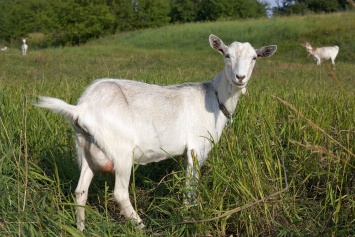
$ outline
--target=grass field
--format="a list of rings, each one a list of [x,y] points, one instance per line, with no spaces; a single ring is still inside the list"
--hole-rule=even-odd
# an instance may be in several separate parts
[[[355,236],[355,64],[355,13],[339,14],[224,22],[178,25],[120,34],[92,41],[82,47],[38,49],[34,50],[29,39],[28,56],[22,56],[19,46],[0,53],[0,236],[232,236]],[[145,230],[138,229],[119,214],[119,208],[113,199],[112,190],[114,184],[112,176],[97,174],[91,184],[86,215],[86,229],[84,233],[76,231],[74,191],[79,177],[72,128],[62,117],[32,106],[37,95],[57,97],[74,104],[87,85],[95,79],[104,77],[125,78],[160,84],[175,84],[184,82],[209,80],[223,69],[222,57],[210,48],[207,38],[211,32],[228,44],[234,41],[247,41],[256,47],[272,44],[278,45],[278,52],[271,58],[258,60],[247,93],[240,101],[233,117],[234,123],[227,128],[202,169],[196,209],[186,209],[183,204],[184,182],[184,158],[178,158],[143,166],[135,166],[130,191],[131,199],[147,226]],[[340,50],[334,71],[328,61],[319,67],[300,44],[307,40],[314,46],[338,45]],[[216,217],[216,220],[197,222]]]

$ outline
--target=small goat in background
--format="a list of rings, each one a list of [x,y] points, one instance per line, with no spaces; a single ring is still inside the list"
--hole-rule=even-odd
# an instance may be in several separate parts
[[[335,60],[339,51],[339,47],[337,46],[325,47],[321,47],[313,49],[313,48],[309,42],[307,42],[304,44],[301,45],[304,46],[309,54],[311,54],[316,61],[318,66],[319,65],[320,65],[322,61],[322,60],[326,60],[331,59],[333,65],[335,65]]]
[[[231,119],[240,96],[246,92],[246,87],[252,73],[257,58],[270,57],[278,50],[276,45],[265,46],[255,50],[249,43],[235,42],[228,46],[215,35],[209,35],[210,46],[224,57],[224,69],[216,76],[212,80],[200,83],[187,83],[179,85],[166,86],[154,85],[136,81],[121,79],[102,79],[94,81],[86,90],[79,99],[77,105],[71,105],[59,99],[48,97],[39,97],[39,101],[35,106],[42,107],[64,115],[70,122],[74,129],[77,147],[78,161],[81,171],[78,185],[75,191],[77,205],[77,229],[84,230],[85,206],[88,195],[88,190],[95,171],[110,172],[115,174],[114,196],[120,207],[123,215],[144,227],[141,219],[130,202],[128,189],[133,163],[146,164],[152,162],[157,162],[175,156],[185,155],[187,161],[186,173],[187,177],[186,186],[188,191],[185,204],[195,204],[195,195],[194,191],[197,184],[198,176],[197,168],[202,166],[213,146],[214,142],[218,142],[226,124]]]
[[[5,46],[0,49],[2,51],[6,51],[7,49],[7,47]]]
[[[23,42],[21,47],[22,51],[22,54],[25,55],[26,55],[28,47],[28,45],[26,43],[26,39],[22,39],[22,43]]]

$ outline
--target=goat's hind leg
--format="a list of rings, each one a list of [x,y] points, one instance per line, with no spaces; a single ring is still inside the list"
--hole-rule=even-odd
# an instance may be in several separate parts
[[[130,201],[129,196],[129,184],[132,166],[132,160],[131,158],[132,154],[128,154],[124,155],[122,153],[120,158],[116,158],[114,166],[115,166],[115,181],[114,196],[119,205],[121,210],[121,214],[122,214],[127,218],[134,221],[136,223],[142,228],[145,227],[141,219],[133,207]]]
[[[79,181],[75,191],[76,199],[76,204],[77,228],[81,231],[83,231],[85,227],[85,205],[87,200],[89,187],[91,182],[94,175],[93,171],[89,165],[88,160],[88,155],[85,148],[87,141],[84,137],[79,134],[76,134],[77,149],[78,155],[78,162],[81,169]]]

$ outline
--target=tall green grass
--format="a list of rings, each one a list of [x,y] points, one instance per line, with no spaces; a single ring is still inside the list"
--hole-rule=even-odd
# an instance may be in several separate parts
[[[93,41],[82,47],[30,50],[25,58],[18,49],[10,49],[0,55],[0,236],[153,236],[286,236],[355,236],[354,160],[355,122],[354,42],[355,16],[351,13],[198,24],[174,25],[163,28],[118,34]],[[90,188],[86,219],[86,230],[83,234],[76,231],[74,192],[79,176],[72,130],[62,117],[31,106],[37,95],[46,95],[61,98],[71,103],[75,102],[88,84],[98,77],[118,77],[160,84],[171,84],[211,79],[223,68],[222,57],[209,48],[208,37],[210,33],[216,34],[227,43],[234,41],[249,41],[256,47],[269,44],[278,44],[278,52],[271,58],[258,61],[248,88],[248,93],[241,99],[233,118],[234,122],[225,131],[201,171],[197,208],[186,209],[183,204],[184,184],[184,159],[181,157],[145,166],[135,166],[130,195],[147,227],[141,231],[122,217],[112,195],[114,180],[112,176],[97,174]],[[338,44],[340,52],[333,72],[328,63],[318,67],[300,45],[306,39],[316,46]],[[230,210],[237,210],[232,215],[212,221],[190,223],[220,216]],[[279,195],[267,197],[285,188],[288,182],[288,189]],[[258,203],[242,210],[237,208]]]

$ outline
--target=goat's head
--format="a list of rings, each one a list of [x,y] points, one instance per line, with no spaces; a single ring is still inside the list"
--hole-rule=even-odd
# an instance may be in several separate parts
[[[303,43],[305,44],[301,44],[301,46],[305,47],[307,51],[308,52],[313,49],[310,43],[308,42]]]
[[[249,43],[245,43],[235,42],[228,46],[225,45],[221,39],[216,36],[211,34],[209,40],[211,47],[223,55],[225,59],[225,72],[228,79],[231,85],[241,89],[245,88],[249,80],[257,58],[273,56],[277,49],[276,45],[265,46],[258,49],[254,49]]]

